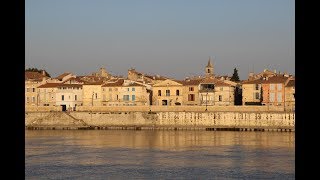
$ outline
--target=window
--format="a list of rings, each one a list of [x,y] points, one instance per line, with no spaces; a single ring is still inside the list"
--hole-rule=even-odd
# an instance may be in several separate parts
[[[102,91],[105,91],[105,88],[102,88]]]
[[[255,99],[260,99],[260,95],[257,91],[255,94]]]
[[[118,95],[116,95],[116,100],[118,100]]]
[[[219,101],[222,101],[222,95],[219,95]]]
[[[223,87],[220,87],[220,91],[223,91]]]
[[[277,102],[282,102],[282,93],[277,93]]]
[[[189,91],[194,91],[194,87],[189,87]]]
[[[161,90],[158,90],[158,96],[161,96]]]
[[[166,96],[170,96],[170,90],[166,90]]]
[[[278,91],[282,90],[282,84],[277,84],[277,90],[280,90]]]
[[[35,97],[32,97],[32,101],[34,104],[35,100]]]
[[[64,101],[64,95],[62,95],[61,99],[62,97],[62,101]]]
[[[188,94],[188,101],[195,101],[195,95],[193,94]]]
[[[127,90],[128,92],[130,88],[127,88]]]
[[[276,101],[275,100],[275,93],[270,93],[269,101],[272,102]]]
[[[114,91],[118,91],[118,89],[116,88],[114,88]]]
[[[69,99],[70,101],[70,97],[69,95]]]
[[[180,92],[179,94],[179,90],[176,90],[176,96],[179,96]]]
[[[112,88],[109,88],[109,91],[112,91]]]
[[[132,91],[135,91],[135,88],[132,88]]]
[[[110,94],[109,96],[109,100],[112,101],[112,95]]]
[[[77,95],[75,95],[75,101],[77,101]]]
[[[259,84],[255,84],[255,90],[259,90]]]
[[[95,97],[97,100],[97,93],[95,93]]]
[[[274,90],[275,88],[275,84],[270,84],[270,90]]]
[[[132,101],[135,101],[135,95],[132,95]]]
[[[32,88],[32,92],[35,92],[35,88]]]
[[[123,100],[125,101],[129,101],[129,95],[123,95]]]
[[[106,101],[106,95],[104,93],[103,97],[103,101]]]
[[[29,97],[27,97],[27,102],[29,102]]]

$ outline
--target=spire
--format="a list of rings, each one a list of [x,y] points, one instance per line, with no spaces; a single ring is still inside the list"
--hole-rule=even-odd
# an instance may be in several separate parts
[[[211,56],[209,56],[208,64],[207,67],[213,67],[212,63],[211,62]]]
[[[211,62],[211,56],[209,56],[208,64],[207,65],[205,69],[205,72],[206,76],[214,76],[214,68],[212,63]]]

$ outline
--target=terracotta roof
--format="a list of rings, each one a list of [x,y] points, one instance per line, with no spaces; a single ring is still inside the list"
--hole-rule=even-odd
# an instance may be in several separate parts
[[[267,84],[278,83],[285,83],[287,81],[288,77],[280,76],[273,76],[271,77],[270,77],[265,80],[263,80],[263,84]]]
[[[296,80],[293,79],[289,80],[289,81],[286,85],[286,87],[295,87],[295,81]]]
[[[84,82],[83,86],[84,85],[101,85],[104,83],[101,81],[97,81],[99,82]]]
[[[39,88],[52,88],[57,87],[62,84],[60,83],[47,83],[45,84],[44,84],[38,87]]]
[[[66,76],[72,73],[64,73],[55,78],[56,79],[60,80],[60,81]]]
[[[254,80],[246,80],[242,81],[242,84],[262,84],[263,80],[261,79],[256,79]]]
[[[118,81],[114,82],[108,82],[105,84],[101,86],[103,87],[115,87],[122,86],[123,82],[124,84],[124,79],[119,79]]]
[[[82,85],[80,84],[60,84],[56,87],[82,87]]]
[[[42,80],[43,77],[49,78],[46,76],[45,77],[42,73],[36,72],[25,72],[25,80]]]
[[[78,77],[74,78],[76,77],[72,77],[68,79],[63,82],[64,83],[68,81],[76,81],[80,83],[81,83],[85,82],[79,78],[81,77]]]
[[[140,84],[133,82],[135,83],[132,83],[125,86],[144,86]]]
[[[196,79],[192,80],[186,80],[182,81],[182,82],[184,86],[199,85],[201,81],[200,79]]]
[[[223,81],[216,78],[209,77],[205,77],[207,78],[202,79],[200,83],[204,84],[209,83],[211,83],[215,85],[216,86],[231,86],[231,85],[224,82]]]

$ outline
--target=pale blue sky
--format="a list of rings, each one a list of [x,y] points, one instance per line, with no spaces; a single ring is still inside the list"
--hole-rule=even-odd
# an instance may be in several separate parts
[[[204,74],[204,68],[210,56],[214,57],[215,73],[221,75],[232,75],[235,66],[238,70],[241,79],[247,79],[248,72],[254,68],[255,73],[267,68],[285,71],[294,74],[295,64],[295,7],[294,0],[26,0],[25,31],[25,43],[26,47],[25,62],[26,67],[45,68],[53,77],[67,71],[80,75],[88,74],[103,66],[114,75],[127,75],[127,70],[131,67],[135,67],[139,71],[152,74],[159,74],[180,79],[188,76]]]

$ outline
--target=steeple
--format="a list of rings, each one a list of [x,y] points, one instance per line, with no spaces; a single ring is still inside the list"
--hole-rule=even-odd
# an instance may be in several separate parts
[[[211,62],[211,56],[209,56],[208,64],[207,65],[205,69],[205,72],[206,76],[214,76],[214,66]]]
[[[205,67],[213,67],[212,63],[211,62],[211,56],[209,56],[208,65]]]

